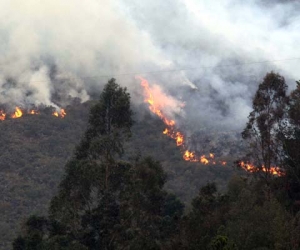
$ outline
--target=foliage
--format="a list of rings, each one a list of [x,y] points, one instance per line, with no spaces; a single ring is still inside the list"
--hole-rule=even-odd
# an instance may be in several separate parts
[[[17,238],[14,242],[14,248],[32,249],[31,247],[46,249],[73,249],[75,244],[78,249],[160,249],[162,245],[169,244],[168,239],[178,232],[175,216],[182,216],[182,205],[176,199],[172,198],[162,189],[165,182],[165,174],[160,164],[150,158],[136,159],[134,163],[125,162],[115,158],[123,154],[123,141],[130,130],[132,122],[129,98],[129,94],[115,83],[113,78],[105,87],[98,103],[91,109],[88,127],[84,136],[76,150],[74,156],[66,165],[66,173],[59,187],[59,193],[51,201],[49,219],[46,220],[45,225],[57,225],[53,227],[47,227],[47,231],[41,230],[37,238],[33,227],[26,228],[22,236]],[[163,232],[163,225],[167,227],[173,226],[173,228]],[[34,235],[34,246],[30,245]],[[30,217],[26,223],[30,222]]]
[[[249,116],[249,120],[242,134],[244,139],[249,140],[251,152],[250,153],[252,159],[259,170],[260,175],[264,177],[267,182],[272,176],[270,170],[272,166],[277,166],[280,159],[280,151],[282,150],[280,142],[277,136],[280,130],[282,130],[283,122],[287,100],[286,94],[287,86],[283,77],[273,72],[269,72],[265,77],[263,81],[259,86],[253,100],[253,110]],[[262,170],[266,168],[266,172]]]
[[[40,216],[31,216],[24,222],[19,236],[14,238],[13,249],[157,249],[168,250],[172,249],[251,250],[256,249],[295,250],[300,248],[299,234],[300,230],[299,201],[299,157],[297,153],[300,145],[298,134],[299,129],[298,108],[300,101],[299,86],[287,97],[284,79],[271,71],[260,85],[253,101],[253,111],[243,135],[250,143],[251,157],[260,165],[260,178],[233,175],[226,190],[223,185],[219,189],[215,182],[224,181],[232,172],[221,166],[203,166],[183,161],[179,152],[172,140],[160,135],[164,124],[148,115],[134,116],[130,106],[130,97],[125,89],[120,87],[113,79],[107,84],[100,98],[91,109],[87,128],[72,157],[66,162],[64,175],[61,181],[62,169],[51,186],[55,187],[56,183],[61,180],[58,190],[51,203],[49,216],[45,213]],[[39,146],[44,145],[53,157],[59,154],[66,158],[71,155],[72,145],[67,146],[71,151],[61,152],[68,139],[62,138],[60,148],[55,151],[57,144],[40,144],[41,138],[50,138],[48,123],[55,124],[56,120],[52,118],[45,122],[46,130],[41,129],[36,121],[40,121],[38,115],[34,124],[26,125],[25,120],[14,121],[9,120],[0,124],[9,131],[11,121],[20,130],[29,136],[35,136]],[[77,113],[69,107],[68,116],[57,124],[65,134],[72,133],[67,129],[73,124],[80,125],[81,117],[75,117]],[[4,156],[2,161],[8,163],[6,171],[14,166],[19,173],[20,165],[27,162],[28,149],[36,149],[32,144],[17,151],[24,157],[18,158],[18,164],[12,165]],[[277,163],[286,170],[284,176],[272,178],[262,170],[262,166],[270,166]],[[36,187],[29,186],[30,194],[24,197],[34,197],[39,200],[49,186],[38,192],[38,183],[30,180]],[[173,191],[187,202],[198,191],[191,203],[184,212],[184,206],[178,197],[167,191]],[[15,141],[13,150],[24,135],[9,133]],[[0,205],[8,211],[12,203],[5,196],[5,202]],[[38,181],[36,173],[29,168],[25,169]],[[10,153],[0,141],[0,146],[6,155]],[[62,160],[56,160],[52,166],[58,168],[56,164],[61,164]],[[49,201],[49,194],[55,191],[48,191],[44,200]],[[7,143],[11,139],[4,134],[3,139]],[[133,126],[132,117],[139,118]],[[141,157],[148,153],[155,157]],[[35,159],[31,156],[31,162],[35,165]],[[33,127],[36,131],[25,131]],[[31,214],[28,209],[22,213]],[[48,180],[52,173],[47,172]],[[76,131],[76,140],[80,132]],[[281,156],[285,160],[281,165]],[[45,176],[39,172],[41,179]],[[24,117],[30,123],[29,117]],[[78,110],[84,109],[79,105]]]
[[[0,249],[8,249],[11,240],[20,229],[20,223],[29,215],[33,214],[46,215],[50,200],[57,192],[57,188],[63,177],[64,170],[63,166],[68,162],[74,151],[74,145],[78,144],[87,126],[89,108],[95,104],[95,101],[86,103],[73,105],[66,108],[67,116],[63,119],[58,118],[48,115],[25,116],[19,119],[11,119],[0,123],[0,128],[6,133],[2,133],[0,140],[0,147],[1,151],[0,160],[1,171],[0,171],[2,198],[0,202]],[[215,181],[223,192],[226,188],[226,183],[234,170],[230,166],[230,158],[228,167],[215,165],[213,166],[187,162],[182,159],[180,150],[176,146],[173,140],[162,134],[164,127],[163,123],[147,112],[141,114],[137,113],[144,107],[137,107],[133,116],[135,120],[131,132],[131,137],[125,143],[126,154],[121,157],[125,160],[135,161],[137,155],[149,155],[160,162],[167,175],[164,190],[176,194],[186,205],[196,195],[200,187],[209,181]],[[220,150],[224,147],[221,143]],[[221,139],[224,144],[226,140]]]
[[[299,187],[300,183],[300,159],[299,155],[300,145],[300,88],[300,82],[297,82],[297,88],[290,93],[289,100],[289,107],[288,111],[289,125],[287,131],[287,135],[284,137],[283,142],[284,147],[283,147],[285,155],[285,160],[286,176],[288,180],[289,194],[292,200],[296,201],[300,201],[300,191]],[[299,205],[294,204],[294,209],[299,210]]]

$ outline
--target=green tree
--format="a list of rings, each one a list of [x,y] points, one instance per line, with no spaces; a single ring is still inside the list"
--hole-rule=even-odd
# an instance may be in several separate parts
[[[185,235],[184,236],[183,240],[183,244],[187,249],[196,250],[204,250],[209,249],[212,238],[217,234],[219,227],[224,223],[224,219],[226,212],[227,196],[218,195],[215,183],[210,183],[200,189],[199,195],[192,200],[192,207],[191,211],[185,218],[181,234]]]
[[[105,86],[98,102],[91,108],[88,126],[84,136],[76,150],[75,155],[66,165],[66,174],[60,185],[58,195],[52,199],[50,210],[50,214],[55,215],[55,218],[61,218],[61,222],[73,220],[73,228],[80,227],[79,218],[81,214],[96,207],[100,197],[105,197],[106,193],[121,186],[123,181],[116,180],[116,176],[127,168],[121,163],[116,161],[116,156],[121,157],[124,151],[123,146],[123,140],[129,136],[132,123],[132,112],[130,106],[130,97],[125,88],[120,87],[113,78]]]
[[[283,77],[273,72],[270,72],[265,76],[263,81],[259,86],[253,100],[253,111],[250,113],[248,122],[242,134],[243,138],[249,142],[250,150],[249,156],[253,162],[257,167],[257,171],[268,183],[272,175],[271,167],[279,164],[281,159],[282,145],[279,140],[278,136],[283,128],[283,124],[287,100],[286,92],[287,86]]]
[[[59,192],[51,201],[49,218],[45,219],[46,231],[34,241],[43,249],[103,249],[107,250],[128,249],[161,249],[166,245],[171,245],[171,240],[178,232],[179,219],[182,215],[183,205],[173,197],[172,199],[163,189],[166,176],[160,164],[151,158],[142,159],[138,158],[133,163],[122,161],[121,157],[124,152],[124,142],[130,135],[130,130],[132,123],[132,112],[130,108],[130,97],[125,88],[121,88],[112,78],[104,88],[99,101],[91,110],[88,127],[79,145],[76,149],[73,158],[66,164],[65,175],[59,187]],[[25,231],[24,235],[16,239],[14,243],[14,249],[22,249],[29,250],[28,243],[34,230],[30,229]],[[164,231],[165,226],[169,229]]]
[[[233,199],[227,216],[226,223],[225,235],[235,243],[240,250],[265,249],[290,249],[290,244],[289,239],[290,235],[290,231],[289,223],[290,219],[288,213],[275,197],[271,195],[270,199],[265,199],[264,191],[267,184],[261,179],[246,183],[246,185],[240,186],[240,191],[238,192],[238,196]],[[238,187],[236,186],[230,185],[230,189]],[[227,190],[233,194],[232,190]]]

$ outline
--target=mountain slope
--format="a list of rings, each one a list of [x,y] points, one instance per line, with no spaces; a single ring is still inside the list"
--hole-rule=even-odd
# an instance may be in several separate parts
[[[64,165],[76,146],[85,130],[88,118],[88,112],[91,102],[66,107],[67,115],[64,119],[45,114],[37,115],[29,115],[16,119],[9,119],[0,123],[1,136],[0,141],[0,190],[2,198],[0,202],[0,249],[10,249],[9,244],[20,228],[20,224],[29,214],[45,214],[50,200],[54,194],[64,172]],[[136,115],[131,138],[126,144],[126,159],[133,158],[139,155],[150,155],[161,162],[168,176],[166,189],[178,195],[180,199],[187,203],[196,195],[200,187],[210,181],[215,181],[224,190],[227,181],[233,173],[231,164],[237,154],[230,156],[226,156],[230,144],[234,151],[239,151],[239,142],[235,146],[236,136],[221,135],[210,136],[205,142],[197,144],[198,149],[202,144],[202,149],[207,152],[213,148],[223,160],[228,162],[226,167],[220,164],[211,166],[193,162],[187,162],[182,159],[182,153],[173,140],[162,134],[164,127],[162,121],[152,115],[147,111],[142,114]],[[204,134],[197,135],[200,139]]]

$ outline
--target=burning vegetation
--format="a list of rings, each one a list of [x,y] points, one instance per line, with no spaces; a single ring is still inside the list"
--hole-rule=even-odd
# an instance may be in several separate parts
[[[284,171],[282,171],[279,167],[275,166],[271,166],[270,168],[266,168],[263,164],[261,167],[258,167],[253,164],[242,161],[241,161],[237,163],[239,167],[240,167],[248,172],[252,173],[256,173],[260,171],[264,172],[265,173],[269,173],[273,175],[282,176],[284,175]]]
[[[198,156],[195,151],[191,151],[187,148],[185,136],[183,133],[176,128],[176,123],[173,119],[169,119],[169,118],[165,116],[162,110],[164,105],[161,101],[157,100],[157,98],[149,85],[147,80],[139,76],[140,77],[136,77],[141,81],[141,85],[144,89],[144,101],[149,104],[149,108],[151,112],[157,115],[164,123],[167,127],[163,132],[163,133],[176,141],[176,146],[180,147],[184,160],[192,162],[198,162],[204,165],[213,164],[213,165],[217,164],[226,165],[226,161],[216,161],[214,153],[209,153],[208,156],[204,155]]]
[[[41,112],[37,109],[31,109],[29,110],[23,109],[20,107],[16,107],[14,111],[12,112],[5,112],[4,109],[1,109],[0,112],[0,120],[3,121],[7,119],[8,117],[14,119],[22,117],[24,114],[31,115],[39,115]],[[56,117],[64,118],[67,115],[65,110],[63,109],[58,110],[60,111],[56,111],[52,112],[52,115]]]
[[[170,119],[161,111],[165,108],[164,103],[159,100],[155,95],[147,80],[139,76],[136,78],[139,79],[144,90],[144,102],[148,103],[150,111],[155,114],[163,121],[166,126],[163,133],[176,141],[176,145],[181,149],[183,160],[191,162],[196,162],[200,163],[204,165],[216,165],[216,164],[225,166],[228,163],[225,161],[219,160],[215,158],[215,154],[211,152],[199,156],[195,151],[188,149],[184,133],[180,131],[176,126],[176,122],[172,119]],[[284,175],[284,172],[278,167],[274,166],[267,168],[263,166],[260,168],[249,162],[239,161],[238,166],[248,172],[253,173],[261,171],[270,173],[271,175],[280,176]]]

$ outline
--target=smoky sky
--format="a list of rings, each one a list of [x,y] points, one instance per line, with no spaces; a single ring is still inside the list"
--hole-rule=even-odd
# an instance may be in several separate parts
[[[196,130],[206,126],[214,126],[226,129],[240,129],[245,123],[251,108],[251,99],[258,85],[266,73],[272,70],[281,74],[285,77],[291,89],[295,87],[294,81],[299,79],[298,67],[299,60],[285,60],[299,57],[300,23],[300,4],[296,1],[247,1],[227,0],[219,1],[197,0],[130,0],[126,1],[100,0],[64,0],[43,0],[1,0],[0,5],[0,102],[15,105],[37,104],[56,105],[66,105],[70,97],[78,97],[85,101],[102,88],[110,77],[115,77],[120,84],[128,87],[132,94],[132,102],[139,102],[140,88],[134,73],[141,75],[162,88],[165,93],[186,103],[184,111],[173,116],[185,118],[179,123],[191,130]],[[53,95],[60,96],[59,103],[53,101]],[[149,74],[142,73],[154,71],[157,73]],[[268,63],[254,63],[268,60]]]

